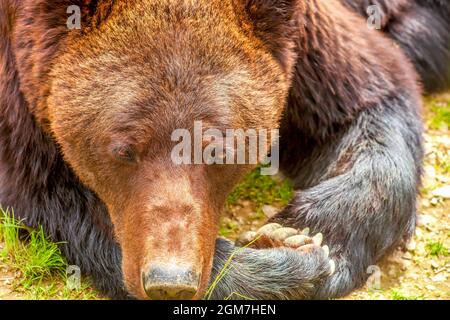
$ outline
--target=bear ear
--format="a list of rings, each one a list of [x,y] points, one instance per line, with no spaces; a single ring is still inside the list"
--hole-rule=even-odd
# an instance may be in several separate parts
[[[48,78],[53,60],[59,53],[64,41],[69,35],[75,38],[106,21],[116,0],[23,0],[20,6],[20,14],[14,15],[14,31],[15,45],[14,52],[16,60],[21,62],[17,66],[20,74],[21,88],[25,96],[29,98],[30,108],[38,121],[47,129],[46,99],[50,90]],[[75,15],[72,6],[76,6],[81,24],[79,28],[70,29],[68,23],[70,16]],[[2,5],[4,0],[0,0],[0,8]],[[17,8],[20,4],[14,4]]]
[[[299,26],[300,4],[300,0],[239,0],[243,6],[239,9],[244,10],[253,27],[253,33],[265,43],[286,71],[293,65],[295,58],[294,48],[295,46],[295,41],[298,37],[300,32]]]
[[[79,11],[81,16],[81,25],[82,29],[88,27],[97,26],[103,22],[107,18],[111,11],[114,4],[114,0],[57,0],[53,1],[46,1],[47,4],[49,15],[53,14],[57,17],[64,17],[66,20],[70,12],[75,12],[74,9],[68,9],[76,7]]]
[[[106,20],[110,13],[114,4],[114,0],[76,0],[72,2],[78,2],[81,9],[82,20],[86,26],[97,26]]]

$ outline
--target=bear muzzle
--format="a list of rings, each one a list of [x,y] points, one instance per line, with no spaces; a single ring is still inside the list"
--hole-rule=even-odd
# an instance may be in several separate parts
[[[193,268],[170,264],[172,265],[151,266],[148,271],[142,273],[142,282],[146,293],[149,299],[154,300],[189,300],[195,297],[199,289],[199,282],[201,277],[199,273],[195,272]]]

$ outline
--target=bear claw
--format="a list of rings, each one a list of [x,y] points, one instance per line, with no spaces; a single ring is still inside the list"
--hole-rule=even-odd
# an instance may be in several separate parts
[[[319,233],[315,235],[312,239],[315,245],[320,246],[321,246],[323,239],[323,235],[320,233]]]
[[[335,272],[336,268],[336,264],[335,264],[334,260],[330,260],[329,262],[330,266],[330,275],[331,275]]]
[[[277,241],[283,241],[288,238],[299,234],[297,229],[289,228],[280,228],[271,232],[269,236],[274,240]]]
[[[295,249],[301,252],[310,252],[319,247],[324,251],[325,257],[329,257],[330,251],[329,247],[325,245],[321,247],[323,240],[323,233],[318,233],[312,237],[309,236],[310,228],[306,228],[300,231],[296,229],[288,227],[282,227],[280,224],[274,223],[269,224],[265,225],[255,232],[253,231],[246,232],[241,235],[236,242],[237,244],[242,246],[249,245],[252,247],[259,249],[267,248],[286,247]]]
[[[241,234],[237,241],[237,243],[245,245],[250,243],[256,239],[257,237],[257,233],[253,231],[249,231],[247,232],[243,232],[245,233]]]
[[[306,227],[308,228],[303,229],[301,232],[301,234],[308,236],[310,231],[310,228]]]
[[[329,247],[326,245],[325,244],[322,248],[325,253],[325,255],[328,259],[329,255]]]
[[[260,228],[256,233],[259,235],[266,235],[268,236],[273,232],[278,229],[282,228],[282,226],[276,223],[270,223],[272,224],[267,224]]]
[[[285,246],[293,248],[297,248],[304,245],[313,243],[312,242],[312,240],[310,237],[303,235],[297,235],[290,237],[285,240],[284,243]]]

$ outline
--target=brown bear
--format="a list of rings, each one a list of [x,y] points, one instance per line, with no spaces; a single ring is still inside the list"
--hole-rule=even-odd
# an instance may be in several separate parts
[[[227,195],[245,174],[256,167],[252,164],[175,164],[170,156],[175,144],[170,135],[180,127],[191,133],[195,121],[201,121],[207,129],[280,129],[280,163],[282,172],[294,182],[297,191],[292,202],[256,234],[247,234],[244,240],[254,242],[232,256],[232,267],[207,295],[218,300],[234,293],[258,299],[332,298],[342,296],[362,285],[370,274],[366,271],[414,231],[417,187],[420,181],[422,155],[420,107],[421,99],[416,73],[401,50],[379,32],[366,28],[365,20],[342,5],[340,0],[22,0],[0,0],[0,203],[15,210],[16,216],[33,228],[41,224],[52,239],[66,243],[61,247],[69,262],[79,266],[84,274],[91,275],[96,286],[113,298],[166,299],[200,299],[236,249],[236,245],[217,236],[219,217]],[[67,28],[72,6],[81,10],[81,29]],[[298,232],[308,227],[313,237]]]

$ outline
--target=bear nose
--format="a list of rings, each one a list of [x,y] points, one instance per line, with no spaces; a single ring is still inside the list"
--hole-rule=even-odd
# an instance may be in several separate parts
[[[153,300],[190,300],[197,294],[200,276],[198,273],[194,272],[192,268],[187,268],[173,265],[171,266],[159,266],[151,267],[147,273],[142,273],[144,289],[148,297]]]

